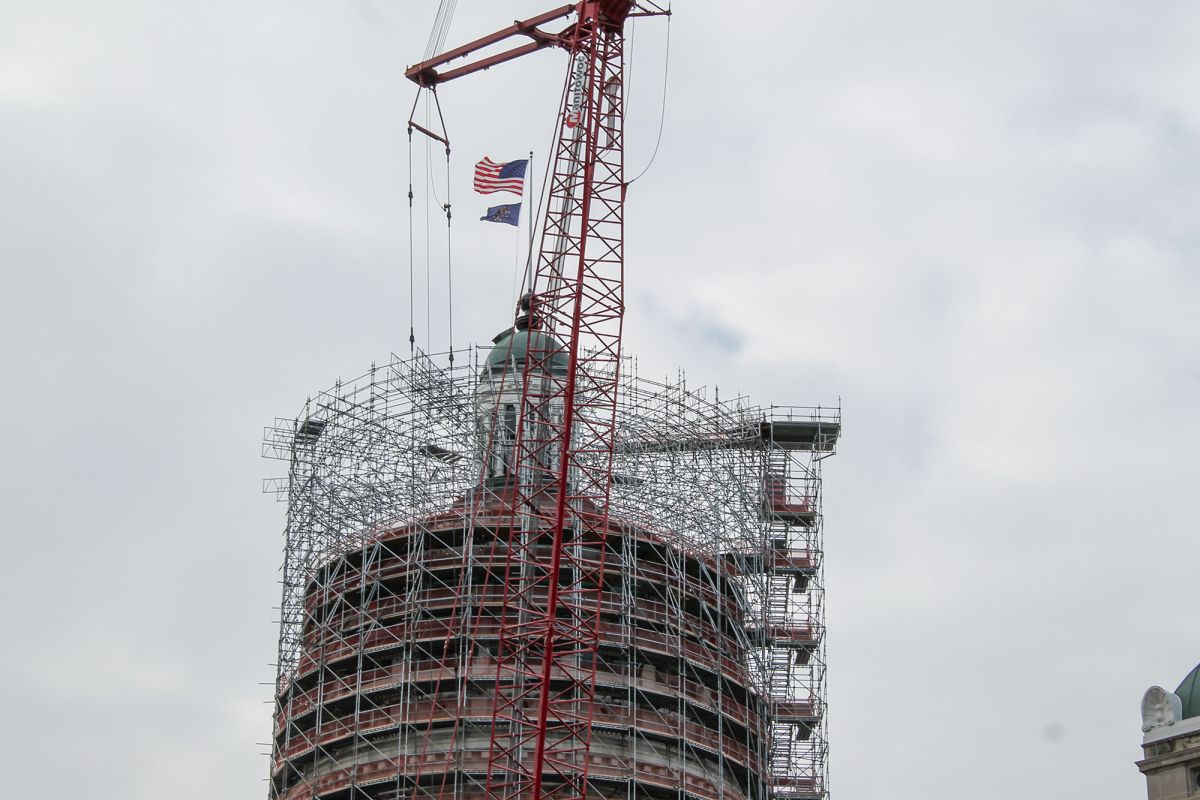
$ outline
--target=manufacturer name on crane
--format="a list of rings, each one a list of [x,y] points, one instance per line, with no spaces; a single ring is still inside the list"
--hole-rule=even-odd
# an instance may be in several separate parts
[[[585,90],[587,59],[586,55],[581,52],[576,54],[572,72],[572,80],[570,94],[570,102],[566,116],[565,123],[568,128],[575,128],[580,122]]]

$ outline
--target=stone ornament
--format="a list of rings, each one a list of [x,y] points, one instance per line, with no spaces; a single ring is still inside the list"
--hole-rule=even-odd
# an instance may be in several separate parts
[[[1147,732],[1155,728],[1173,725],[1182,718],[1182,702],[1179,696],[1158,686],[1152,686],[1144,694],[1141,707],[1142,719],[1142,731]]]

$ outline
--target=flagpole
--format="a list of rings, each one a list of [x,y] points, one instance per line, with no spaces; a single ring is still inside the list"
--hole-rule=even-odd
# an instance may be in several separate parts
[[[527,221],[529,232],[529,241],[527,253],[526,276],[526,292],[532,292],[532,272],[534,237],[534,206],[532,192],[533,149],[530,149],[527,172],[529,177],[526,182],[529,188],[528,192],[529,196],[527,207]]]

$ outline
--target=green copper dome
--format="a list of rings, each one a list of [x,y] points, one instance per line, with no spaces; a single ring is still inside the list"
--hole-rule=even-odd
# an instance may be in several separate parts
[[[494,345],[485,362],[488,369],[503,369],[506,364],[514,364],[519,367],[524,365],[527,352],[531,345],[537,350],[555,352],[550,361],[550,371],[555,372],[566,372],[569,362],[567,353],[563,345],[554,337],[536,331],[520,330],[510,330],[498,335],[494,340]]]
[[[1196,666],[1184,679],[1174,693],[1180,697],[1182,703],[1182,714],[1184,718],[1200,717],[1200,665]]]

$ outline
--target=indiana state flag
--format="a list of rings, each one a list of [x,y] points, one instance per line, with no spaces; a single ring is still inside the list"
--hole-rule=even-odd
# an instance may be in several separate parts
[[[480,218],[483,221],[506,223],[514,226],[518,225],[521,203],[516,203],[512,204],[504,204],[488,208],[486,215]]]

